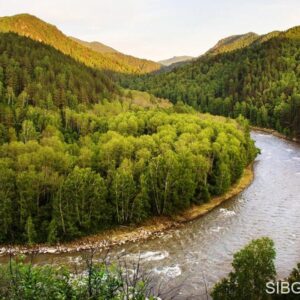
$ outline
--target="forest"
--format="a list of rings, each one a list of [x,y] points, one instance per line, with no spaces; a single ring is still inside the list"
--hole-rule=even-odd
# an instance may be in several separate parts
[[[219,48],[213,49],[205,55],[181,67],[180,66],[171,71],[149,74],[142,76],[123,76],[120,82],[124,86],[149,92],[157,96],[170,99],[174,103],[182,101],[200,111],[234,118],[242,115],[249,120],[251,124],[261,127],[273,128],[287,136],[299,139],[300,135],[300,86],[299,82],[300,68],[299,62],[300,56],[300,27],[295,27],[285,32],[269,34],[260,38],[252,35],[251,39],[240,38],[231,45],[224,42],[225,46],[221,43]],[[253,39],[259,39],[253,43]]]
[[[141,59],[115,51],[116,52],[110,52],[96,51],[99,49],[91,49],[85,45],[82,45],[64,34],[54,26],[30,14],[20,14],[15,16],[5,17],[0,17],[0,32],[5,33],[14,32],[22,36],[30,37],[32,39],[46,44],[51,46],[65,54],[91,67],[103,70],[124,73],[128,73],[141,74],[157,70],[161,67],[158,63],[145,59]]]
[[[68,6],[49,1],[41,6],[26,4],[26,8],[61,26],[65,33],[55,26],[27,13],[0,18],[0,299],[24,300],[53,299],[150,300],[200,298],[219,300],[298,299],[298,294],[281,292],[285,282],[296,287],[300,294],[300,265],[297,255],[297,228],[299,205],[300,148],[294,141],[300,141],[300,26],[261,35],[251,32],[224,38],[202,55],[197,54],[208,35],[213,38],[230,28],[214,29],[236,11],[227,3],[216,18],[214,3],[211,16],[208,3],[177,6],[181,2],[163,5],[158,1],[127,1],[131,3],[103,1],[77,6],[73,2],[67,15],[63,8]],[[247,5],[247,14],[252,20],[237,29],[262,31],[266,22],[252,23],[257,17]],[[282,16],[287,5],[251,4],[265,13],[278,9]],[[157,59],[164,55],[191,54],[156,62],[125,54],[126,51]],[[277,287],[277,294],[266,291],[267,283]],[[15,2],[8,13],[25,10],[19,8]],[[232,21],[236,23],[243,10],[239,9]],[[106,42],[121,49],[124,53],[107,46]],[[205,18],[198,17],[205,6]],[[278,26],[282,28],[284,24],[273,18]],[[8,2],[1,6],[7,10]],[[104,44],[93,40],[99,38]]]
[[[138,223],[151,216],[171,215],[192,205],[208,201],[212,196],[221,194],[240,178],[245,167],[255,159],[257,151],[250,137],[248,123],[242,116],[236,120],[202,114],[181,103],[164,108],[156,105],[146,108],[133,103],[134,93],[122,90],[108,77],[100,71],[87,67],[49,46],[12,33],[2,33],[0,37],[0,224],[0,243],[34,243],[43,242],[54,243],[79,237],[121,224]]]

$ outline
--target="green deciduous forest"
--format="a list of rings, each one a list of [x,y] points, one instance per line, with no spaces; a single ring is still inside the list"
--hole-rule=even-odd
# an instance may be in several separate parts
[[[124,86],[147,91],[160,97],[168,98],[174,103],[182,101],[203,112],[232,117],[242,115],[250,121],[253,126],[272,128],[290,137],[300,138],[300,86],[299,82],[300,68],[300,27],[296,27],[281,33],[276,32],[260,37],[254,35],[242,36],[231,41],[226,39],[209,52],[205,55],[182,67],[176,68],[172,71],[156,74],[136,77],[122,78],[121,82]]]
[[[234,120],[197,113],[191,108],[181,104],[165,108],[158,107],[146,108],[132,103],[135,92],[125,91],[119,88],[103,73],[85,66],[49,46],[12,33],[2,33],[0,40],[0,236],[0,242],[24,242],[28,243],[45,242],[53,243],[78,237],[120,224],[137,223],[150,216],[169,215],[187,208],[192,204],[206,202],[211,196],[221,194],[240,178],[244,169],[256,156],[257,151],[250,137],[247,122],[242,118]],[[155,101],[149,96],[150,101]]]

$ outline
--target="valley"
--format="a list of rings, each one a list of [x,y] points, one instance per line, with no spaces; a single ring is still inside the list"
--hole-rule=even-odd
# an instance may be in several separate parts
[[[120,300],[201,299],[286,299],[265,295],[265,282],[285,279],[291,283],[300,280],[299,250],[300,168],[300,69],[300,26],[258,34],[251,32],[225,37],[199,56],[177,56],[157,62],[125,54],[101,42],[69,36],[55,26],[33,15],[25,13],[0,18],[0,274],[0,298],[17,300],[60,299]]]

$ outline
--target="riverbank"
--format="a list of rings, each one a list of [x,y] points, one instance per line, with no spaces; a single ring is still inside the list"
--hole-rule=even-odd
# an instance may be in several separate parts
[[[220,196],[214,197],[208,202],[200,205],[193,206],[182,213],[171,217],[157,217],[149,219],[139,226],[121,226],[113,230],[109,230],[98,234],[81,238],[72,242],[52,246],[42,245],[35,245],[31,247],[25,246],[16,246],[8,247],[8,246],[0,248],[0,255],[11,254],[15,255],[22,254],[55,253],[64,253],[77,252],[90,249],[108,249],[117,245],[122,245],[126,243],[139,241],[163,235],[165,231],[174,228],[181,226],[185,223],[201,217],[220,205],[222,203],[237,195],[250,185],[254,177],[253,167],[251,163],[244,171],[243,175],[238,182],[231,187],[226,193]]]
[[[300,140],[299,140],[295,138],[290,138],[284,135],[273,129],[258,127],[254,126],[250,126],[251,130],[262,132],[266,133],[271,134],[277,137],[288,141],[292,141],[298,143],[300,143]]]

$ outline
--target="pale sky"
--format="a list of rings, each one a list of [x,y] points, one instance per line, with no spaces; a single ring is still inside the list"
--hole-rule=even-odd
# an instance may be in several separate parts
[[[300,0],[292,0],[198,0],[98,0],[0,0],[0,15],[3,16],[21,13],[29,13],[55,25],[65,33],[87,41],[99,41],[124,53],[143,58],[158,60],[180,55],[198,56],[210,48],[220,39],[229,35],[245,33],[251,31],[261,34],[276,30],[284,30],[300,24]]]

